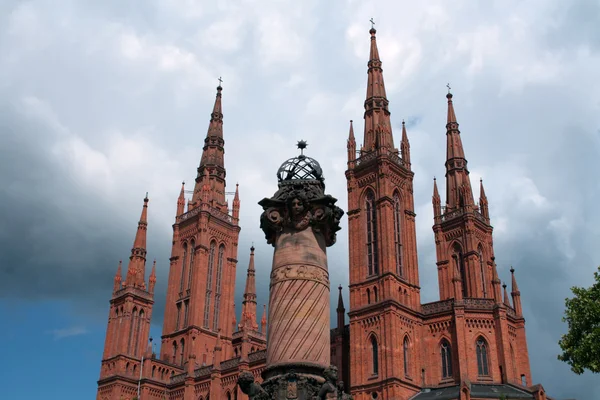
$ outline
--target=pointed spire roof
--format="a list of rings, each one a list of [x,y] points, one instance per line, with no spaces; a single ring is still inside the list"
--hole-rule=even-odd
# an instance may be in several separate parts
[[[196,183],[192,200],[194,204],[198,203],[200,190],[202,187],[201,183],[204,179],[206,171],[210,174],[215,183],[212,196],[219,204],[225,204],[225,179],[224,154],[223,125],[222,100],[222,87],[219,83],[206,137],[204,141],[203,151],[200,163],[197,172]]]
[[[363,145],[368,152],[374,148],[387,147],[394,150],[394,144],[390,118],[390,113],[388,107],[389,102],[387,98],[383,76],[382,62],[379,55],[376,37],[376,31],[373,26],[369,32],[371,37],[370,52],[368,64],[368,77],[366,99],[364,104],[365,110],[364,116],[365,120]]]
[[[121,288],[122,274],[122,262],[120,259],[118,266],[114,279],[114,285],[113,292],[115,292]]]
[[[349,143],[355,143],[355,139],[353,125],[353,120],[350,120],[350,124],[348,140]]]
[[[484,188],[482,180],[482,178],[480,178],[480,199],[487,199]]]
[[[243,306],[242,319],[241,323],[242,327],[256,330],[258,327],[256,320],[256,284],[255,279],[254,246],[252,246],[250,250],[251,250],[246,282],[245,291],[243,297]]]
[[[401,141],[407,143],[408,143],[408,139],[407,134],[405,122],[406,121],[402,120],[402,136]]]
[[[338,302],[337,311],[345,310],[344,305],[342,293],[342,285],[339,285],[338,289],[339,291]]]
[[[153,293],[156,282],[156,259],[154,259],[152,268],[151,273],[149,279],[149,292]]]
[[[511,292],[515,294],[520,294],[520,293],[515,276],[514,271],[515,271],[513,267],[511,266],[510,272],[511,272],[512,283]]]
[[[128,286],[135,286],[145,289],[145,272],[146,250],[147,217],[148,200],[148,193],[146,193],[143,207],[132,249],[127,273],[126,284]]]
[[[503,291],[504,303],[507,307],[511,307],[510,301],[507,290],[507,286],[506,283],[503,283]]]
[[[451,210],[466,206],[470,206],[474,204],[472,189],[470,183],[469,176],[469,172],[467,168],[467,161],[465,157],[459,129],[452,101],[453,96],[449,90],[446,96],[448,103],[448,112],[446,128],[447,145],[446,174],[446,206]]]
[[[433,181],[433,200],[436,201],[436,200],[439,201],[440,199],[439,191],[438,190],[436,178],[434,176]]]
[[[267,317],[266,308],[266,304],[263,304],[263,312],[261,320],[261,330],[263,334],[266,334]]]

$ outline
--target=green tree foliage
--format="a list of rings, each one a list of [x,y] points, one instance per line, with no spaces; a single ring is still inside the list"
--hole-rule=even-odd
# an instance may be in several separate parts
[[[574,297],[565,299],[566,310],[562,321],[568,323],[568,333],[560,338],[559,345],[564,352],[557,357],[571,366],[571,370],[577,374],[582,374],[586,368],[595,373],[600,373],[600,266],[594,274],[595,283],[589,288],[572,287]]]

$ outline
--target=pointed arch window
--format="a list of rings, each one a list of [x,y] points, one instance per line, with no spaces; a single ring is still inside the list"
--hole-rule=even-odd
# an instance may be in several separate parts
[[[409,372],[410,365],[409,342],[408,337],[405,337],[403,343],[403,360],[405,376],[407,377],[410,375]]]
[[[217,269],[216,274],[215,297],[215,304],[213,320],[213,330],[217,331],[219,327],[220,302],[222,273],[224,257],[225,249],[225,245],[219,246]]]
[[[176,364],[177,356],[177,350],[178,348],[177,343],[175,340],[172,345],[173,349],[173,364]]]
[[[366,290],[367,298],[367,304],[370,304],[371,302],[371,294],[370,289],[368,289]]]
[[[209,327],[210,308],[210,304],[212,291],[212,280],[214,263],[215,255],[216,243],[214,240],[210,245],[208,265],[207,278],[207,282],[205,299],[205,303],[203,324],[205,328]]]
[[[483,253],[483,249],[481,245],[479,245],[478,250],[478,255],[480,266],[480,270],[482,278],[482,283],[483,297],[487,299],[486,277],[484,261]]]
[[[185,360],[185,342],[183,338],[182,338],[180,342],[180,351],[181,357],[180,364],[183,365]]]
[[[442,371],[442,377],[443,379],[452,377],[452,364],[451,347],[448,341],[444,339],[441,344],[440,349],[441,353]]]
[[[402,237],[401,239],[402,232],[401,227],[402,209],[401,204],[400,197],[397,191],[393,195],[394,209],[394,230],[395,250],[396,272],[400,277],[404,277],[404,271],[402,263]]]
[[[366,208],[367,230],[367,251],[368,275],[375,275],[379,273],[377,243],[377,214],[375,202],[375,196],[373,190],[368,190],[366,197]]]
[[[141,332],[143,328],[142,323],[143,323],[144,315],[144,309],[140,309],[136,324],[135,341],[133,352],[134,356],[138,357],[139,347],[139,337],[141,336]]]
[[[129,332],[128,344],[127,349],[127,353],[130,354],[131,350],[132,343],[135,332],[135,329],[137,325],[138,316],[138,312],[137,308],[134,308],[132,314],[131,322]]]
[[[185,275],[187,259],[188,245],[189,244],[185,243],[183,245],[182,267],[182,268],[180,284],[180,288],[179,291],[181,292],[183,291]]]
[[[372,369],[373,375],[377,375],[378,373],[378,345],[375,337],[371,336],[370,342],[371,340],[372,360]]]
[[[464,258],[461,247],[455,243],[453,251],[454,252],[453,256],[454,264],[455,262],[455,267],[459,272],[462,283],[462,291],[463,297],[467,297],[468,290],[467,289],[467,282],[464,262]]]
[[[483,376],[489,376],[488,359],[488,349],[486,341],[481,336],[476,343],[476,353],[478,369],[478,375]]]
[[[517,368],[515,355],[512,343],[510,345],[510,350],[512,363],[512,367],[514,379],[517,379]]]
[[[192,281],[193,277],[194,261],[195,251],[195,243],[193,239],[190,243],[189,253],[189,261],[187,289],[190,290],[191,288]]]
[[[378,295],[378,290],[376,286],[373,289],[374,297],[374,301],[376,304],[379,300]]]

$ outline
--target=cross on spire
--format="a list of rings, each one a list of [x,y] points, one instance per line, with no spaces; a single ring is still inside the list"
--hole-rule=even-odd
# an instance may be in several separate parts
[[[219,84],[220,87],[223,81],[221,77],[218,78]]]
[[[373,18],[372,18],[368,21],[371,22],[372,27],[371,28],[371,29],[375,29],[374,28],[375,23]]]
[[[446,86],[448,89],[448,93],[450,93],[451,88],[449,83],[448,82]]]

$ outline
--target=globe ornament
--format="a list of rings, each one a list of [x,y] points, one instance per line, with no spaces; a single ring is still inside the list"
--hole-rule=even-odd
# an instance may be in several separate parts
[[[304,149],[308,146],[306,141],[300,140],[296,146],[301,150],[301,154],[285,161],[280,167],[277,173],[279,183],[291,181],[314,181],[323,182],[324,180],[321,166],[316,160],[303,154]]]

